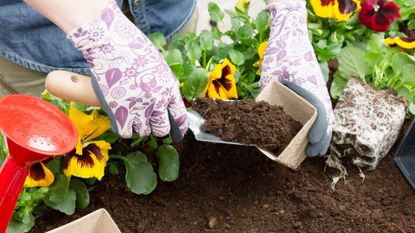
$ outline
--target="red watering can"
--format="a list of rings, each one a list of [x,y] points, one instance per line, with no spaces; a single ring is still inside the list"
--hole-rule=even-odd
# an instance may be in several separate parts
[[[59,109],[52,104],[35,97],[26,95],[9,95],[0,99],[0,128],[4,134],[7,140],[9,154],[0,170],[0,233],[5,232],[7,228],[20,193],[22,190],[28,171],[29,166],[52,156],[62,155],[71,151],[77,145],[78,135],[76,129],[67,116]]]

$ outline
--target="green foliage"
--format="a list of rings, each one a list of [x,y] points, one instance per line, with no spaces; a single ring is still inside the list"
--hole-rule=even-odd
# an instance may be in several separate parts
[[[210,2],[208,5],[208,9],[211,20],[216,21],[220,21],[224,18],[224,14],[220,9],[215,3]]]
[[[69,185],[70,183],[68,178],[64,175],[58,175],[55,177],[55,181],[49,188],[50,190],[47,195],[43,200],[46,205],[52,208],[69,215],[73,214],[75,212],[76,202],[76,193]]]
[[[0,132],[0,167],[2,166],[3,162],[6,158],[8,154],[8,151],[6,143],[6,138],[4,137],[2,132]]]
[[[331,89],[333,97],[338,97],[348,78],[352,76],[359,78],[379,89],[388,88],[392,88],[397,92],[399,96],[403,97],[408,100],[412,107],[415,103],[415,76],[413,75],[415,71],[415,57],[396,48],[391,48],[384,45],[383,38],[383,34],[375,34],[370,37],[365,48],[359,48],[351,44],[345,47],[338,56],[339,68],[338,72],[334,77]],[[415,112],[412,112],[413,108],[409,108],[412,114]]]
[[[158,32],[157,32],[150,35],[149,36],[150,41],[152,42],[154,46],[163,51],[166,44],[167,43],[162,33]]]
[[[140,152],[135,152],[128,155],[122,159],[125,165],[126,171],[125,179],[128,186],[133,193],[138,194],[149,194],[156,188],[157,182],[157,176],[153,169],[152,165],[148,161],[146,155]]]
[[[159,164],[158,172],[159,176],[162,181],[171,182],[177,179],[179,175],[179,165],[180,167],[179,155],[177,151],[173,146],[169,145],[162,145],[157,149],[156,153]]]
[[[188,79],[185,80],[182,84],[182,88],[181,93],[188,99],[192,100],[197,97],[201,95],[204,90],[208,80],[209,73],[205,70],[201,68],[197,68],[193,70]]]

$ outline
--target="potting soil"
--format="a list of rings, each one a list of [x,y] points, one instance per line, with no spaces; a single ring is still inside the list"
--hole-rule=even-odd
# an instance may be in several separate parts
[[[194,103],[192,108],[200,114],[206,121],[202,127],[205,132],[213,134],[220,137],[226,141],[237,142],[245,144],[268,145],[272,145],[273,150],[281,150],[285,148],[302,127],[300,123],[296,121],[286,114],[281,106],[271,105],[264,101],[255,102],[254,100],[225,101],[219,100],[215,100],[208,98],[198,98]]]
[[[374,172],[367,172],[365,180],[359,177],[359,170],[354,166],[348,166],[349,175],[346,181],[341,180],[333,191],[331,187],[332,177],[338,174],[336,170],[325,168],[325,158],[306,159],[297,172],[271,161],[253,147],[246,147],[197,142],[190,132],[185,138],[184,143],[177,146],[181,159],[180,176],[174,183],[159,182],[155,191],[148,196],[136,195],[130,192],[124,181],[124,171],[116,176],[106,175],[91,194],[90,206],[85,209],[77,209],[76,215],[68,216],[57,211],[52,211],[38,219],[32,233],[42,233],[74,220],[100,208],[106,208],[123,233],[135,233],[139,232],[154,233],[166,232],[177,233],[209,232],[220,233],[227,232],[268,233],[342,233],[346,232],[391,233],[415,232],[415,192],[406,181],[394,163],[393,156],[396,150],[396,145]]]

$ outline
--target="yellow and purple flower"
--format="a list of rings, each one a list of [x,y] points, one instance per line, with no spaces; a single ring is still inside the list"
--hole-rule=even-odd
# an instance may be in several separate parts
[[[229,60],[225,58],[222,63],[217,64],[214,69],[210,74],[207,84],[203,92],[203,96],[207,96],[211,98],[218,99],[237,99],[238,97],[235,79],[236,68]]]
[[[51,185],[54,181],[54,176],[52,172],[47,168],[43,162],[39,162],[34,164],[29,168],[28,176],[26,177],[25,184],[26,187],[46,187]]]
[[[386,0],[367,0],[362,3],[362,9],[359,14],[360,22],[372,30],[381,32],[385,32],[389,30],[391,23],[399,19],[400,15],[400,10],[398,6],[393,2],[389,2]]]
[[[360,0],[310,0],[310,2],[316,15],[322,18],[333,18],[339,21],[347,21],[354,13],[360,9]]]
[[[110,121],[108,117],[100,115],[97,110],[93,110],[89,115],[77,109],[74,103],[71,103],[69,113],[69,117],[77,129],[79,137],[76,147],[73,151],[64,156],[62,163],[63,171],[66,176],[74,176],[84,178],[91,178],[95,177],[100,181],[104,175],[105,166],[108,160],[108,151],[111,147],[109,143],[103,140],[97,141],[92,140],[101,135],[109,129],[110,129]]]
[[[387,38],[383,41],[389,46],[393,46],[396,45],[402,48],[407,49],[415,49],[415,38],[403,38],[398,36],[396,37]]]

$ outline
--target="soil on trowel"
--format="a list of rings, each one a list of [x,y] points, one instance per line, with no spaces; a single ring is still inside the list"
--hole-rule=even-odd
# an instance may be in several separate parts
[[[245,144],[266,145],[272,145],[273,150],[279,150],[284,149],[295,136],[302,127],[301,123],[295,121],[292,117],[285,113],[281,106],[271,105],[264,101],[255,102],[255,100],[249,100],[229,101],[215,100],[208,98],[198,98],[194,103],[192,108],[200,114],[206,121],[202,127],[204,131],[218,136],[227,141],[236,142]]]

